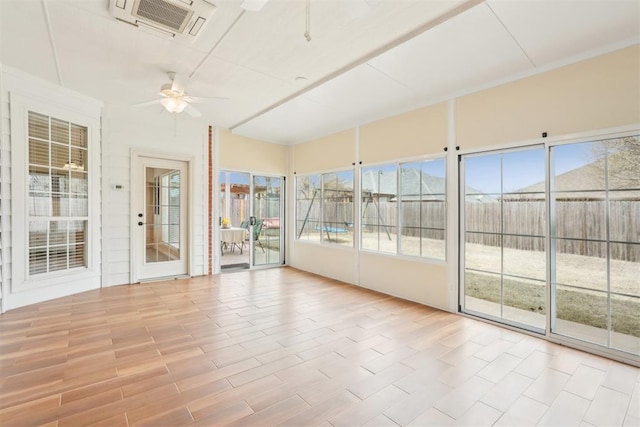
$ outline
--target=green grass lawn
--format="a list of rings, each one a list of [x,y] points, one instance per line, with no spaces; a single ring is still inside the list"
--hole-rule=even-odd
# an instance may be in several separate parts
[[[607,328],[607,298],[594,292],[563,289],[558,289],[556,293],[556,318],[604,329]],[[504,305],[541,314],[546,314],[545,301],[546,286],[518,280],[504,278],[503,285],[504,292],[503,301]],[[612,327],[614,331],[640,338],[640,299],[630,300],[631,299],[611,298]],[[472,297],[500,304],[500,286],[499,277],[467,272],[465,279],[465,295]]]

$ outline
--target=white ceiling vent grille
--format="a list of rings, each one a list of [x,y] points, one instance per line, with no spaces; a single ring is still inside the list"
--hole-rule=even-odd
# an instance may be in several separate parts
[[[189,19],[193,13],[185,8],[177,6],[167,1],[161,0],[140,0],[137,2],[137,8],[134,6],[133,14],[142,19],[146,19],[159,25],[173,30],[178,32],[182,32]]]
[[[156,30],[165,35],[189,40],[193,40],[199,34],[215,10],[215,6],[204,0],[110,0],[110,12],[119,20],[144,28],[150,28]]]

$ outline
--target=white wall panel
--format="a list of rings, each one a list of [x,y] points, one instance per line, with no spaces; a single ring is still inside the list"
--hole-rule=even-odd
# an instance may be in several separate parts
[[[311,244],[298,242],[294,242],[290,252],[290,258],[287,263],[296,268],[352,284],[356,284],[356,252],[352,249],[331,247],[327,245]]]
[[[101,154],[99,121],[101,106],[100,102],[79,93],[64,89],[45,81],[9,67],[3,66],[0,70],[2,85],[2,104],[0,114],[3,125],[0,147],[2,151],[2,200],[0,230],[2,242],[2,311],[38,302],[100,287],[101,279],[101,237],[100,184]],[[12,185],[13,163],[26,160],[13,152],[11,143],[12,133],[23,119],[12,121],[13,127],[6,125],[13,114],[21,114],[21,108],[30,108],[34,106],[67,113],[76,117],[83,117],[83,121],[89,123],[92,134],[89,150],[91,169],[90,216],[89,244],[90,268],[80,274],[48,279],[38,282],[31,281],[27,287],[18,277],[24,276],[22,270],[16,273],[16,264],[26,265],[26,253],[18,253],[12,249],[17,239],[26,239],[25,232],[16,228],[15,213],[25,204],[27,193],[18,190],[19,186]],[[4,201],[11,201],[11,206]]]
[[[164,155],[173,153],[178,157],[191,157],[192,176],[194,180],[190,184],[192,188],[189,203],[192,234],[190,236],[191,276],[206,274],[205,260],[207,252],[204,226],[207,214],[204,198],[208,189],[207,172],[204,168],[208,154],[204,151],[207,134],[207,127],[203,122],[191,119],[187,116],[176,116],[168,114],[151,114],[147,110],[106,108],[103,115],[104,177],[104,215],[103,226],[105,231],[104,286],[130,283],[130,237],[131,225],[135,222],[130,213],[131,188],[130,184],[131,168],[131,157],[130,153],[132,149]],[[113,189],[114,184],[124,185],[122,190]]]
[[[387,294],[446,310],[449,309],[448,293],[449,285],[446,263],[436,264],[372,253],[361,252],[359,263],[359,282],[360,286]]]

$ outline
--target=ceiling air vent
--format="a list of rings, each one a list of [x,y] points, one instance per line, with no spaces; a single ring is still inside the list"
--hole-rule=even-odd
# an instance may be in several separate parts
[[[194,40],[197,35],[201,33],[202,29],[215,10],[215,6],[204,0],[110,0],[110,12],[119,20],[143,28],[151,28],[167,36],[189,40]]]

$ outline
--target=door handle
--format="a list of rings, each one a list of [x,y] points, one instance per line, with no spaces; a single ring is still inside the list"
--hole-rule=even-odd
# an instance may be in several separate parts
[[[145,224],[141,221],[139,221],[138,224],[138,226],[141,226]]]

